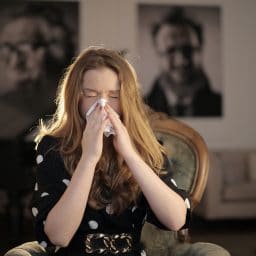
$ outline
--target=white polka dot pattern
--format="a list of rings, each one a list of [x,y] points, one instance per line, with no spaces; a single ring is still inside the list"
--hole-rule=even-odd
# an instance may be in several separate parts
[[[147,213],[143,219],[142,223],[144,226],[144,222],[145,224],[147,217]]]
[[[40,197],[44,197],[49,195],[49,193],[45,192],[43,192]]]
[[[44,248],[48,247],[47,246],[47,243],[45,241],[41,241],[43,242],[40,242],[40,245]]]
[[[56,246],[55,250],[55,254],[61,247],[60,246]]]
[[[32,213],[35,218],[38,214],[38,209],[35,207],[32,208]]]
[[[62,180],[62,181],[67,187],[69,185],[70,181],[71,180],[65,179]]]
[[[94,220],[90,220],[88,223],[89,227],[94,230],[98,228],[98,223]]]
[[[177,188],[177,185],[174,179],[171,179],[171,181]]]
[[[37,191],[38,191],[38,183],[35,183],[35,185],[34,190]]]
[[[190,207],[190,203],[187,197],[185,200],[185,203],[188,209],[190,209],[191,205]]]
[[[142,255],[140,256],[146,256],[146,254],[145,250],[142,250],[140,254]]]
[[[131,211],[134,212],[137,208],[136,204],[135,207],[134,205]]]
[[[42,155],[38,155],[36,158],[36,163],[39,164],[42,162],[43,162],[43,156]]]

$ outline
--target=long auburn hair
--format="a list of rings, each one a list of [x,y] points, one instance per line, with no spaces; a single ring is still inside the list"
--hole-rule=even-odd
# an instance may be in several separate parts
[[[57,109],[50,122],[45,125],[42,121],[36,140],[37,144],[46,135],[50,135],[57,138],[59,142],[57,148],[63,158],[66,169],[72,175],[82,154],[81,141],[86,122],[79,113],[79,103],[81,95],[81,89],[84,75],[86,71],[106,67],[111,69],[117,74],[120,84],[120,97],[121,119],[127,130],[134,147],[143,159],[158,175],[163,165],[163,156],[164,150],[155,137],[148,120],[145,107],[140,92],[136,74],[129,62],[116,51],[99,47],[89,47],[77,57],[67,70],[59,85],[57,97],[56,101],[57,105]],[[111,192],[111,202],[112,208],[116,214],[119,214],[132,203],[136,203],[138,197],[141,192],[138,185],[123,158],[115,152],[111,138],[104,141],[103,153],[96,167],[95,174],[88,201],[88,204],[95,209],[100,209],[106,206],[106,200],[104,192],[108,187]]]

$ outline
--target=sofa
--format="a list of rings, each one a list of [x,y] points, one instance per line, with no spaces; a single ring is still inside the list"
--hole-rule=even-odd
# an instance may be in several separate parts
[[[203,197],[199,206],[195,209],[195,213],[203,218],[211,220],[218,219],[256,219],[256,150],[218,150],[210,152],[210,168],[207,185],[206,186]]]

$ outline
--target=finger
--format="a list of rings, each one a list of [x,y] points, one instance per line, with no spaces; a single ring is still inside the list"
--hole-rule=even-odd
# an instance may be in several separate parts
[[[117,118],[118,118],[120,121],[119,116],[113,108],[108,104],[106,104],[105,107],[106,111],[110,112],[112,114]]]
[[[118,129],[118,127],[122,127],[123,125],[119,117],[115,111],[108,105],[106,105],[105,108],[107,112],[109,118],[111,122],[114,127],[114,129]]]
[[[94,124],[94,123],[98,122],[98,117],[100,114],[100,110],[101,110],[99,105],[96,105],[95,109],[93,111],[89,116],[88,114],[87,121],[88,121]]]
[[[99,115],[101,108],[102,107],[98,104],[97,104],[94,110],[89,116],[96,117]]]
[[[107,117],[105,117],[102,121],[100,129],[102,133],[103,133],[109,121],[109,118]]]
[[[100,129],[102,123],[105,118],[106,114],[105,110],[103,110],[100,106],[99,109],[96,110],[95,117],[94,115],[92,122],[91,120],[91,124],[90,128],[92,129],[96,129],[96,130]]]
[[[105,110],[101,109],[97,110],[95,110],[99,112],[96,117],[95,116],[93,120],[90,120],[88,127],[87,125],[87,130],[88,130],[90,134],[103,134],[105,128],[108,121],[109,121],[106,115],[106,114]]]
[[[95,109],[98,103],[97,101],[93,103],[87,111],[86,116],[89,116]]]

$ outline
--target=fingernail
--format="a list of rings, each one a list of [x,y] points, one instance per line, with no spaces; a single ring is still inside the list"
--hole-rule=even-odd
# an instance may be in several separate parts
[[[105,114],[103,114],[102,118],[103,122],[107,117],[107,115]]]

